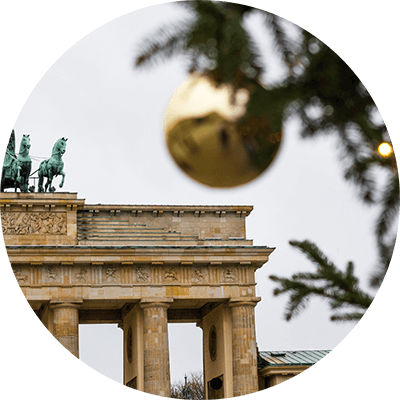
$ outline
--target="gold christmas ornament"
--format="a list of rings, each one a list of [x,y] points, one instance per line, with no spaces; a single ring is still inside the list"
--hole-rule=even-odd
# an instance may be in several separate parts
[[[167,146],[172,157],[181,170],[195,180],[210,187],[223,188],[235,187],[250,182],[264,172],[275,158],[282,138],[281,129],[274,132],[265,116],[252,115],[248,108],[254,91],[242,88],[234,91],[233,86],[229,84],[222,84],[217,87],[209,77],[196,74],[190,74],[183,84],[179,86],[172,96],[166,110],[164,118],[164,127]],[[261,86],[257,85],[259,91],[267,92]]]

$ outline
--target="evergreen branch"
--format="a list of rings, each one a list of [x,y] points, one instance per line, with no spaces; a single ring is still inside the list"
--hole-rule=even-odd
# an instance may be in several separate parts
[[[227,82],[231,83],[235,88],[244,87],[249,80],[257,80],[263,71],[261,56],[256,44],[242,26],[243,15],[252,9],[250,7],[222,2],[204,1],[193,1],[189,2],[177,2],[194,13],[194,19],[186,20],[178,24],[171,24],[160,29],[153,35],[153,39],[145,41],[142,49],[136,60],[136,66],[142,66],[161,58],[167,59],[178,54],[188,55],[191,60],[190,72],[208,73],[218,85]],[[204,60],[203,64],[198,60]]]
[[[179,54],[183,54],[185,50],[187,37],[189,34],[191,27],[191,22],[184,21],[177,24],[170,24],[159,29],[154,35],[154,39],[150,40],[144,41],[140,53],[136,58],[135,63],[137,67],[146,65],[157,60],[157,58],[162,58],[167,59]]]
[[[337,134],[341,147],[341,160],[344,165],[344,178],[357,187],[361,200],[368,204],[377,203],[381,208],[381,213],[376,223],[375,230],[380,256],[378,270],[371,278],[371,286],[377,286],[381,283],[389,265],[395,242],[394,238],[389,242],[388,236],[398,215],[399,199],[399,178],[394,154],[386,158],[378,155],[377,148],[380,143],[389,139],[384,123],[374,123],[372,118],[376,107],[371,96],[354,73],[338,55],[306,31],[301,31],[298,42],[290,42],[279,17],[266,13],[267,30],[273,35],[274,50],[288,67],[289,76],[265,91],[257,81],[266,70],[257,45],[243,27],[243,16],[254,9],[246,6],[222,2],[204,1],[177,2],[191,12],[193,18],[182,23],[165,27],[155,34],[155,39],[146,42],[142,53],[136,60],[137,66],[145,65],[161,57],[167,58],[180,54],[189,56],[191,60],[190,72],[198,71],[208,74],[217,83],[230,82],[235,87],[254,87],[248,106],[248,113],[252,118],[243,117],[238,124],[238,128],[244,139],[253,129],[256,142],[262,146],[263,130],[279,131],[286,116],[295,114],[302,119],[301,137],[305,138],[329,134]],[[358,280],[353,271],[353,264],[349,263],[345,272],[340,271],[312,242],[290,242],[294,247],[298,247],[317,267],[317,273],[298,273],[290,279],[270,277],[282,286],[274,290],[274,294],[290,293],[291,297],[287,309],[286,318],[290,319],[304,309],[311,296],[327,299],[332,309],[350,306],[365,310],[373,299],[358,288]],[[331,316],[334,321],[357,320],[363,313],[356,312]],[[382,191],[378,191],[382,185],[377,185],[375,171],[380,169],[387,172],[387,183]],[[254,165],[262,167],[269,160],[254,158]],[[309,110],[321,111],[316,117]]]
[[[370,283],[373,288],[381,285],[384,279],[392,259],[393,254],[397,239],[395,232],[391,238],[387,239],[388,232],[394,222],[399,220],[400,190],[400,184],[398,174],[393,174],[388,181],[386,190],[384,190],[380,203],[382,207],[382,211],[375,228],[375,232],[378,238],[379,257],[380,261],[375,272],[371,275]]]
[[[348,313],[340,315],[337,314],[330,317],[330,320],[336,322],[356,322],[360,320],[363,316],[365,314],[356,312],[354,313]]]
[[[388,269],[393,253],[396,240],[396,235],[394,234],[391,240],[391,242],[387,245],[381,242],[378,243],[379,253],[379,263],[376,268],[377,270],[371,275],[370,282],[371,287],[379,287],[382,283]]]
[[[354,274],[354,266],[352,262],[349,262],[344,272],[338,269],[322,252],[315,244],[307,240],[301,242],[297,241],[288,242],[293,246],[301,250],[316,266],[318,270],[314,273],[299,273],[292,276],[291,279],[278,277],[273,275],[269,277],[271,280],[280,284],[280,286],[274,289],[273,294],[276,296],[286,293],[290,294],[289,302],[286,308],[285,318],[289,321],[293,317],[298,315],[306,306],[311,297],[319,297],[328,301],[332,310],[345,307],[354,307],[365,311],[374,299],[358,287],[359,280]],[[334,316],[332,320],[346,319],[350,320],[355,315],[362,315],[362,311],[354,314],[346,314],[342,317]]]
[[[353,182],[358,187],[359,191],[359,196],[365,203],[370,204],[374,203],[376,201],[376,197],[375,193],[376,187],[375,180],[372,174],[371,169],[368,165],[365,159],[361,160],[353,159],[351,164],[346,170],[344,175],[345,179]]]
[[[292,43],[288,40],[287,35],[281,24],[281,18],[273,14],[264,11],[266,25],[273,35],[275,40],[274,46],[274,50],[279,54],[280,54],[284,62],[288,68],[291,75],[293,73],[293,69],[295,62],[295,57],[293,53],[293,47]]]
[[[375,230],[378,240],[378,242],[382,242],[385,235],[396,220],[399,214],[399,178],[398,173],[394,173],[390,178],[388,183],[383,191],[383,195],[379,202],[382,206],[382,210],[376,226]]]

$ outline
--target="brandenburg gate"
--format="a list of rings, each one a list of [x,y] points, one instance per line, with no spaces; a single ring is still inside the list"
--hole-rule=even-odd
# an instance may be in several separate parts
[[[206,399],[225,398],[247,394],[258,391],[254,308],[261,299],[255,295],[255,271],[267,262],[273,248],[255,246],[246,237],[245,220],[252,210],[252,206],[203,206],[117,205],[87,204],[74,193],[21,193],[7,192],[0,195],[3,234],[9,258],[17,280],[31,307],[46,327],[71,352],[79,358],[78,324],[117,323],[124,331],[124,384],[147,393],[170,397],[169,353],[167,324],[175,322],[195,322],[203,329],[204,378]]]

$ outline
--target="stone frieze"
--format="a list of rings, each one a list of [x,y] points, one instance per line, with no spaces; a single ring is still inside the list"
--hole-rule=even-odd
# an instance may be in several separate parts
[[[66,213],[46,212],[3,212],[1,215],[3,235],[67,235],[67,222]]]
[[[18,267],[13,268],[16,279],[20,285],[63,285],[63,284],[80,286],[95,285],[113,285],[117,284],[122,285],[158,285],[182,283],[185,267],[169,267],[160,269],[161,275],[161,279],[155,274],[151,273],[150,267],[146,266],[123,265],[113,264],[108,266],[101,265],[89,266],[57,265],[34,266],[22,268]],[[210,272],[207,267],[201,266],[198,266],[188,269],[188,279],[187,283],[194,285],[221,284],[245,284],[249,283],[245,274],[238,275],[238,270],[234,267],[224,267],[220,269],[220,273],[215,274],[220,279],[211,279]],[[32,281],[31,277],[35,276]]]

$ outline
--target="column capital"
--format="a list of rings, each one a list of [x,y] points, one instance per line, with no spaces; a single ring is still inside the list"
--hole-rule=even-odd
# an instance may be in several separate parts
[[[169,307],[173,301],[173,299],[169,298],[145,298],[140,301],[139,305],[141,309],[158,307],[165,308],[169,308]]]
[[[237,307],[250,306],[255,307],[260,300],[261,302],[261,297],[254,297],[250,298],[230,298],[228,304],[229,307]]]
[[[51,300],[49,304],[49,306],[51,309],[62,308],[80,308],[83,302],[83,300],[70,300],[66,301],[58,300]]]

